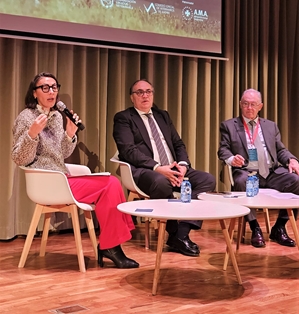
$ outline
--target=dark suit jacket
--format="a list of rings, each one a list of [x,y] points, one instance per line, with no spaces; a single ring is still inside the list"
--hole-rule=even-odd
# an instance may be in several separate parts
[[[221,123],[220,127],[221,139],[218,154],[219,159],[224,161],[230,157],[234,155],[238,154],[244,157],[245,161],[244,168],[248,166],[249,158],[246,137],[242,117],[239,117],[227,120]],[[289,152],[281,141],[281,136],[277,124],[272,121],[266,119],[260,118],[260,124],[267,149],[269,153],[273,163],[273,169],[275,172],[279,172],[279,166],[281,165],[285,167],[288,163],[290,158],[293,158],[297,160],[297,158]]]
[[[153,158],[153,151],[148,133],[143,121],[133,106],[116,114],[114,120],[113,136],[119,152],[119,159],[128,162],[132,167],[133,176],[136,177],[142,168],[152,169],[157,163]],[[184,143],[178,134],[173,124],[167,111],[161,110],[155,107],[152,107],[152,111],[156,121],[158,124],[162,132],[175,161],[186,161],[190,166],[190,163]]]

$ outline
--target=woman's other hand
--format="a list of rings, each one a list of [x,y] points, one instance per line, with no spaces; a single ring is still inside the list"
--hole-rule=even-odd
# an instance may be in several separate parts
[[[78,129],[78,128],[67,116],[66,122],[67,120],[66,129],[67,135],[71,138],[73,138],[76,133]],[[73,110],[70,110],[70,111],[73,115],[73,117],[77,124],[82,122],[79,117],[76,113],[73,113]]]
[[[35,139],[42,130],[44,129],[47,124],[48,119],[47,115],[44,114],[40,114],[34,121],[30,127],[28,131],[28,135],[33,139]]]

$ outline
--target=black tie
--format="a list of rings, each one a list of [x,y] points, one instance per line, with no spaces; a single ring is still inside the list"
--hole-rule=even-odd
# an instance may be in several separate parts
[[[157,128],[153,119],[152,118],[150,113],[148,114],[146,114],[152,134],[154,140],[156,144],[157,149],[160,159],[161,166],[162,165],[169,165],[169,161],[164,147],[161,139]]]
[[[260,139],[259,135],[258,133],[254,141],[254,144],[257,150],[258,160],[259,170],[259,174],[266,179],[269,174],[269,169],[265,155],[265,151],[262,143]],[[255,126],[255,122],[256,121],[252,120],[249,122],[252,127],[252,137],[253,135]]]

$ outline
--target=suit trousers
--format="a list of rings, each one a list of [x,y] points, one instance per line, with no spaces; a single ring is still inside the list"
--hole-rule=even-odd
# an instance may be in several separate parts
[[[299,176],[294,173],[289,173],[288,169],[283,167],[279,167],[273,171],[272,168],[266,179],[260,176],[259,175],[260,188],[268,188],[277,190],[281,192],[286,192],[293,193],[299,196]],[[234,169],[233,173],[234,185],[234,191],[246,191],[246,182],[248,174],[248,171],[243,169]],[[245,216],[246,221],[256,220],[256,212],[253,208],[249,215]],[[287,220],[289,219],[286,209],[281,209],[279,212],[278,218],[281,218]],[[297,219],[298,210],[294,208],[294,214]]]
[[[100,228],[99,241],[101,249],[107,249],[112,248],[131,239],[131,230],[135,229],[131,216],[123,213],[117,209],[117,205],[126,201],[124,195],[121,184],[117,178],[113,176],[84,176],[80,177],[67,177],[73,194],[76,200],[84,203],[95,204],[95,212]]]
[[[134,179],[137,183],[138,187],[144,192],[149,195],[151,199],[170,199],[174,198],[172,193],[175,191],[181,192],[179,187],[173,187],[168,179],[163,175],[157,172],[150,169],[143,169],[140,173],[138,180]],[[192,187],[192,199],[197,199],[197,195],[200,193],[214,190],[216,185],[216,181],[213,175],[209,173],[197,170],[191,168],[187,170],[185,177],[188,177]],[[168,221],[166,227],[167,233],[172,233],[176,232],[177,226],[177,221]],[[190,224],[191,229],[200,229],[203,221],[197,221],[191,220],[193,221],[184,221]]]

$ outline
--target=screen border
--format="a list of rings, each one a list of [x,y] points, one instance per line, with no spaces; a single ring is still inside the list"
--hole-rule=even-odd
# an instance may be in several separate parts
[[[61,21],[47,20],[29,17],[6,14],[0,13],[0,36],[13,38],[51,42],[71,44],[85,46],[101,47],[106,48],[144,52],[204,58],[227,60],[224,55],[224,0],[221,0],[221,38],[220,42],[187,38],[189,39],[180,38],[180,42],[184,47],[183,49],[175,48],[165,45],[161,47],[160,43],[164,43],[165,35],[154,34],[155,40],[151,46],[145,44],[127,43],[123,42],[123,38],[133,33],[135,38],[144,37],[149,33],[136,32],[138,31],[119,30],[111,29],[112,32],[117,33],[117,41],[110,41],[109,33],[109,29],[99,26],[86,25]],[[205,50],[202,46],[208,42],[216,52],[212,52]],[[196,44],[201,44],[199,50],[190,49]],[[57,35],[57,29],[63,29],[63,35]],[[35,29],[37,24],[39,24],[38,32],[32,32],[32,29]],[[99,31],[102,31],[101,39],[96,38]],[[74,32],[78,35],[75,37],[71,36]],[[55,34],[50,30],[55,29]],[[22,31],[18,25],[22,25]],[[87,29],[89,32],[88,36],[86,35]],[[179,37],[173,37],[177,40]],[[218,51],[220,46],[220,51]]]

